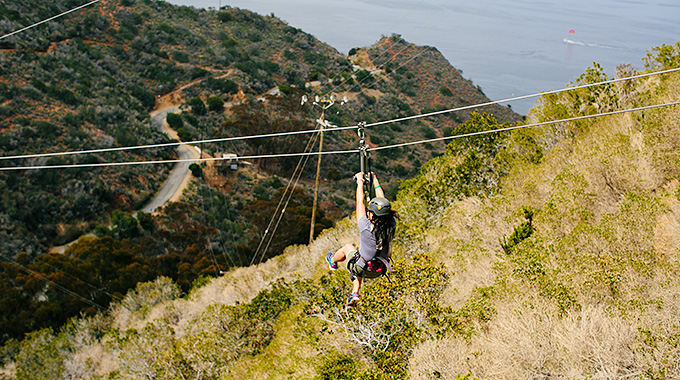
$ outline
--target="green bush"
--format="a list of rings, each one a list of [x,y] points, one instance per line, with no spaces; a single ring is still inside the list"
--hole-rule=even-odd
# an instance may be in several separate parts
[[[65,345],[64,339],[58,339],[51,329],[45,329],[29,333],[21,343],[20,350],[15,358],[16,368],[16,380],[46,380],[59,378],[64,371],[64,365],[65,357],[63,356]]]
[[[187,128],[181,127],[177,130],[177,134],[180,140],[185,142],[192,141],[193,139],[193,135]]]
[[[236,20],[235,19],[234,16],[228,11],[221,11],[217,13],[218,20],[221,22],[225,23]]]
[[[181,51],[176,51],[172,52],[172,58],[177,61],[182,63],[186,63],[189,62],[189,54],[185,52]]]
[[[206,112],[206,107],[204,102],[198,97],[194,97],[196,98],[192,98],[189,102],[189,106],[191,107],[193,115],[204,115]]]
[[[450,97],[453,96],[453,92],[449,88],[445,86],[441,86],[439,89],[439,92],[444,96]]]
[[[354,380],[358,378],[359,374],[359,363],[350,356],[334,352],[330,352],[323,356],[323,358],[316,368],[318,375],[314,377],[314,380]]]
[[[135,86],[132,91],[132,95],[140,101],[142,105],[147,111],[153,109],[156,100],[153,93],[147,89],[141,86]]]
[[[184,126],[183,119],[182,121],[182,116],[179,114],[172,113],[168,113],[166,119],[167,122],[170,127],[175,130],[178,130]]]
[[[498,239],[503,250],[507,254],[512,254],[512,252],[517,245],[524,240],[530,237],[534,230],[532,223],[534,214],[534,210],[530,207],[525,206],[522,210],[524,218],[527,220],[516,227],[515,227],[513,232],[508,238],[504,237],[502,239]]]
[[[113,226],[112,230],[115,234],[121,238],[130,238],[138,236],[139,232],[138,227],[138,222],[136,218],[129,214],[118,210],[114,210],[113,215],[111,219],[112,226]]]
[[[420,130],[423,135],[425,139],[435,139],[437,136],[435,130],[427,126],[422,126],[420,129]]]
[[[202,178],[203,176],[202,168],[198,164],[194,163],[192,163],[189,167],[190,171],[191,171],[193,176],[197,178]]]
[[[679,41],[672,45],[661,44],[661,46],[652,48],[652,52],[648,51],[645,58],[642,59],[645,63],[645,67],[650,70],[662,70],[680,67],[680,41]]]
[[[224,102],[220,97],[214,96],[210,96],[212,97],[208,97],[207,101],[208,105],[208,109],[213,112],[222,112],[224,109]]]

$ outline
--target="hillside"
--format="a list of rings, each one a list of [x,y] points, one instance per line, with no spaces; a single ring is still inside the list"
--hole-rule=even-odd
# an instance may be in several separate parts
[[[327,116],[334,125],[345,126],[422,113],[431,110],[488,101],[479,88],[466,81],[435,48],[414,46],[397,36],[384,37],[373,46],[359,49],[360,63],[277,18],[228,7],[216,11],[174,6],[159,0],[102,0],[97,4],[0,41],[0,147],[3,157],[21,155],[126,147],[171,142],[150,120],[150,114],[169,104],[180,106],[181,112],[167,117],[182,142],[314,128],[320,110],[309,103],[300,105],[301,96],[346,96],[351,102],[335,106]],[[167,275],[187,293],[194,283],[237,267],[267,260],[282,253],[287,246],[308,242],[315,170],[308,164],[293,192],[285,193],[299,160],[288,158],[252,160],[235,172],[222,165],[203,164],[194,168],[195,178],[182,199],[150,214],[140,210],[160,187],[169,172],[171,164],[13,171],[0,171],[0,291],[0,342],[46,327],[57,329],[71,317],[83,313],[91,315],[122,298],[134,285]],[[352,210],[345,188],[351,175],[360,169],[354,155],[331,155],[322,159],[322,185],[315,234],[346,216]],[[376,152],[373,165],[394,197],[399,182],[416,174],[423,164],[445,152],[445,144],[439,143]],[[471,117],[467,113],[380,126],[367,132],[371,147],[443,136]],[[178,158],[173,146],[97,153],[2,160],[3,167],[166,160]],[[302,152],[309,141],[306,136],[201,144],[204,157],[215,157],[227,152],[242,155]],[[0,33],[6,33],[73,8],[73,1],[46,2],[33,0],[0,4]],[[328,132],[323,143],[326,150],[356,149],[358,141],[355,131]],[[273,210],[285,194],[290,201],[274,239],[260,251]],[[501,123],[522,120],[521,116],[502,106],[487,107]],[[61,255],[48,249],[82,238]],[[384,57],[379,52],[403,49],[403,53]]]
[[[674,106],[451,141],[443,155],[428,162],[415,177],[402,183],[395,205],[402,217],[397,234],[393,281],[375,280],[364,286],[360,306],[350,310],[343,305],[349,289],[346,271],[329,272],[323,254],[357,238],[351,217],[324,231],[310,246],[289,246],[283,254],[257,266],[232,269],[226,276],[195,283],[191,292],[183,297],[178,286],[165,277],[140,285],[105,313],[75,319],[59,331],[45,330],[33,333],[22,342],[10,341],[2,350],[4,376],[11,378],[202,378],[429,379],[622,378],[667,379],[680,377],[678,312],[680,308],[680,164],[678,132],[679,110]],[[544,97],[527,118],[533,122],[675,101],[680,87],[680,75],[674,73],[612,85],[597,86]],[[680,67],[680,43],[653,49],[645,60],[646,71]],[[473,113],[470,121],[456,126],[454,134],[491,129],[499,125],[491,116]],[[594,83],[606,77],[596,64],[576,80],[575,84]],[[618,75],[630,73],[632,68],[621,65]]]

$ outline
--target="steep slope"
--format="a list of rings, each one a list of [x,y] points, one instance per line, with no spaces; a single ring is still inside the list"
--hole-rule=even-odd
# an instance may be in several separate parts
[[[276,128],[308,129],[318,115],[313,106],[293,108],[304,91],[322,95],[333,91],[349,95],[356,102],[330,116],[331,122],[348,125],[363,120],[377,120],[483,100],[482,96],[437,99],[418,94],[401,95],[397,88],[404,85],[396,74],[410,69],[404,64],[397,70],[357,78],[347,58],[326,44],[276,18],[233,8],[212,11],[173,6],[161,1],[104,1],[41,27],[34,28],[4,40],[0,61],[0,111],[4,117],[0,126],[0,145],[5,156],[159,143],[168,139],[152,127],[147,113],[154,107],[157,95],[173,92],[186,110],[178,122],[181,140],[231,136],[248,132],[268,132]],[[105,168],[83,170],[39,171],[0,173],[6,199],[18,199],[4,205],[2,235],[12,256],[26,251],[31,258],[46,251],[49,246],[67,243],[107,219],[113,210],[131,211],[140,208],[156,191],[170,166],[135,166],[125,170]],[[136,151],[4,161],[6,165],[64,164],[171,158],[173,148]],[[389,181],[416,172],[422,163],[442,152],[442,145],[426,149],[396,149],[376,161]],[[50,4],[33,1],[4,5],[2,32],[7,32],[70,8],[68,3]],[[374,145],[416,138],[440,136],[465,117],[455,116],[454,121],[409,123],[373,132]],[[283,143],[279,141],[269,144],[207,144],[201,147],[211,155],[228,151],[246,154],[269,152]],[[287,110],[246,110],[258,104],[257,98],[276,87],[288,103]],[[427,66],[447,71],[456,71],[437,53],[433,60],[432,48],[409,47],[408,59],[428,60]],[[330,180],[352,174],[354,160],[332,157],[323,163]],[[422,77],[417,80],[437,82],[459,94],[477,92],[467,81]],[[258,162],[259,167],[286,177],[294,159]],[[329,148],[355,148],[357,139],[350,133],[328,137]],[[498,107],[499,121],[519,120],[519,116]],[[372,85],[361,80],[376,81],[380,92],[364,93],[361,88]],[[238,110],[223,115],[224,104],[246,104]],[[282,142],[292,149],[305,147],[303,139]],[[283,116],[296,122],[281,125]],[[369,50],[383,50],[384,41]],[[328,199],[330,206],[343,206]],[[334,168],[348,168],[337,174]],[[399,65],[399,56],[391,65]]]
[[[0,100],[3,119],[0,125],[0,143],[4,156],[164,143],[168,138],[152,127],[148,113],[154,108],[157,95],[166,93],[188,83],[205,81],[215,89],[212,94],[229,100],[236,91],[258,94],[269,90],[288,73],[292,83],[302,83],[313,67],[307,63],[287,60],[278,64],[266,58],[277,55],[280,47],[309,50],[325,62],[324,69],[338,71],[342,65],[336,63],[341,56],[332,48],[274,18],[266,18],[247,11],[235,10],[212,12],[151,1],[104,1],[54,22],[3,40],[4,48],[0,56]],[[106,219],[113,210],[136,210],[149,199],[167,173],[169,165],[132,167],[125,170],[107,168],[83,170],[38,171],[1,173],[5,199],[17,199],[3,206],[3,237],[12,256],[24,251],[32,257],[45,252],[47,247],[69,241]],[[173,149],[169,148],[138,151],[5,161],[5,165],[65,164],[173,158]],[[67,1],[57,4],[31,1],[5,5],[3,33],[71,8]],[[187,126],[181,137],[192,137],[193,128]],[[222,78],[229,72],[238,83]]]
[[[165,378],[346,378],[379,379],[482,378],[495,379],[548,377],[571,378],[677,378],[680,374],[677,316],[680,306],[677,278],[680,273],[680,157],[678,153],[678,110],[676,106],[474,138],[450,143],[445,154],[424,166],[420,175],[404,183],[395,206],[401,211],[393,280],[367,282],[359,308],[345,309],[343,300],[349,289],[346,271],[329,272],[323,260],[324,253],[356,239],[355,225],[349,218],[323,233],[312,245],[289,247],[284,254],[257,266],[235,269],[221,278],[197,285],[189,296],[180,299],[177,286],[164,278],[139,286],[108,313],[76,320],[58,333],[40,330],[20,343],[12,342],[3,348],[4,372],[18,378],[78,377]],[[680,85],[680,76],[675,73],[614,86],[599,86],[545,98],[529,117],[556,120],[580,112],[593,113],[593,107],[617,109],[675,101]],[[647,69],[680,67],[680,44],[655,50],[647,58]],[[477,114],[459,127],[460,131],[485,130],[498,125],[493,118]],[[596,65],[576,81],[591,84],[604,76]]]
[[[539,163],[519,161],[502,183],[496,196],[465,198],[451,204],[425,228],[412,218],[411,227],[423,232],[429,250],[446,263],[453,278],[441,302],[457,309],[471,298],[481,298],[493,305],[493,312],[475,336],[466,339],[453,336],[424,342],[416,349],[410,363],[410,378],[425,379],[439,373],[444,379],[469,373],[471,378],[503,379],[545,377],[574,378],[676,378],[680,367],[676,341],[680,333],[674,320],[680,303],[678,285],[680,243],[677,239],[680,216],[680,193],[677,128],[678,106],[565,124],[513,135],[517,151],[532,137],[546,154]],[[647,80],[600,87],[542,98],[542,105],[531,111],[531,120],[554,120],[578,114],[601,112],[676,101],[680,76],[673,74]],[[648,70],[678,67],[680,44],[658,48],[646,58]],[[606,78],[597,65],[583,74],[576,83],[592,83]],[[413,203],[413,192],[401,200]],[[624,74],[631,68],[621,67],[619,73]]]
[[[148,118],[170,97],[183,111],[167,118],[183,141],[311,129],[319,115],[317,107],[299,104],[302,96],[346,96],[352,101],[329,112],[328,119],[338,125],[353,125],[360,121],[382,120],[487,100],[479,90],[461,76],[434,48],[413,46],[395,35],[361,51],[369,51],[365,69],[377,63],[385,68],[375,71],[354,68],[349,59],[328,45],[274,17],[228,7],[216,11],[174,6],[162,1],[103,0],[84,9],[2,40],[0,61],[0,146],[4,156],[125,147],[170,142]],[[224,166],[206,164],[193,166],[195,180],[180,202],[171,203],[152,216],[143,212],[134,215],[158,190],[171,168],[170,164],[0,172],[0,249],[3,298],[0,305],[0,341],[22,337],[25,332],[46,327],[58,328],[72,316],[106,308],[110,301],[119,299],[137,283],[168,275],[186,292],[196,279],[277,256],[288,246],[308,242],[315,170],[306,169],[296,187],[275,238],[259,251],[271,217],[298,162],[298,157],[255,160],[235,173]],[[321,169],[323,178],[315,229],[317,233],[348,214],[347,179],[360,168],[355,155],[324,156]],[[394,197],[398,182],[415,174],[423,163],[445,152],[444,142],[384,150],[374,154],[374,167]],[[372,147],[444,136],[470,117],[466,113],[381,126],[367,132]],[[6,166],[106,163],[176,159],[174,147],[155,148],[1,161]],[[227,153],[246,155],[302,152],[309,141],[307,135],[200,145],[205,158]],[[2,4],[0,32],[8,32],[76,7],[73,1],[43,2],[33,0]],[[329,132],[323,144],[327,150],[356,149],[358,141],[355,131]],[[522,119],[503,107],[490,107],[501,123]],[[86,236],[63,254],[48,254],[49,248],[73,241]],[[405,47],[403,54],[378,63],[381,51]],[[441,74],[433,78],[423,67]]]

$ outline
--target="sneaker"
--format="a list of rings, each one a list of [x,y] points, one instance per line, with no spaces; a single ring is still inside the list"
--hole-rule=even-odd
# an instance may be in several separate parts
[[[347,306],[351,307],[356,306],[359,300],[359,293],[351,293],[348,301]]]
[[[332,270],[337,270],[338,268],[338,264],[331,261],[334,255],[332,252],[329,252],[326,257],[326,261],[327,260],[329,264],[329,268]]]

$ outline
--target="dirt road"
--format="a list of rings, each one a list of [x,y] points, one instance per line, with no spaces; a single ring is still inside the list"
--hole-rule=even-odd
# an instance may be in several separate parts
[[[191,180],[191,174],[189,168],[191,162],[180,162],[173,168],[168,177],[154,197],[149,203],[139,210],[150,213],[154,212],[168,201],[178,201],[184,190]],[[169,128],[165,120],[168,113],[180,112],[179,108],[172,106],[162,110],[157,110],[151,113],[151,126],[167,134],[172,138],[178,139],[176,132]],[[196,147],[185,145],[178,145],[177,150],[180,160],[199,159],[199,153]],[[61,246],[51,247],[49,252],[54,253],[64,253],[65,249],[76,241]],[[95,236],[90,233],[83,236]]]
[[[180,198],[184,189],[191,180],[191,176],[189,168],[192,162],[180,162],[175,165],[168,177],[154,197],[150,202],[138,211],[154,212],[168,201],[175,201]],[[171,107],[166,109],[156,111],[151,114],[151,126],[166,133],[172,138],[178,139],[176,132],[169,128],[165,120],[168,113],[173,113],[180,112],[179,108],[175,107]],[[196,147],[185,145],[178,145],[177,150],[180,160],[199,159],[199,152]]]

